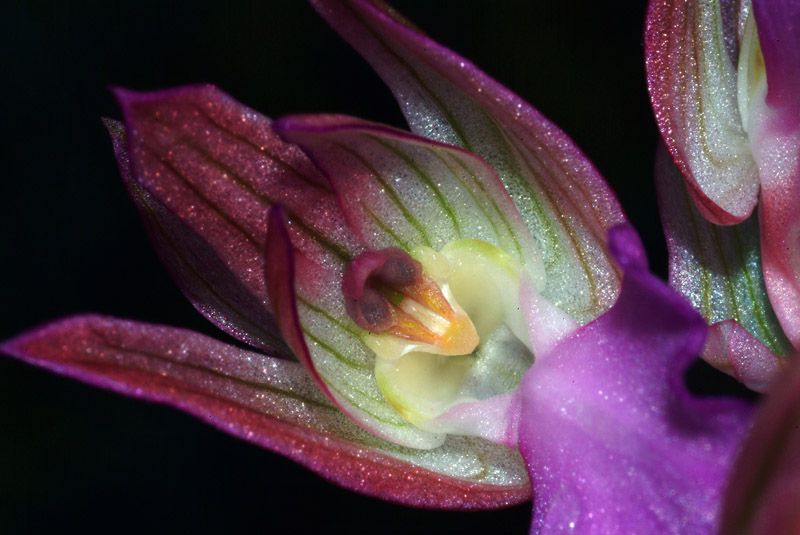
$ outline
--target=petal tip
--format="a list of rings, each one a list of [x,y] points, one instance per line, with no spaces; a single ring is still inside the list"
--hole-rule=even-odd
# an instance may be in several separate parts
[[[621,224],[613,227],[608,231],[609,243],[609,249],[615,259],[623,269],[627,270],[633,268],[647,270],[648,264],[645,250],[640,238],[634,228],[628,224]]]

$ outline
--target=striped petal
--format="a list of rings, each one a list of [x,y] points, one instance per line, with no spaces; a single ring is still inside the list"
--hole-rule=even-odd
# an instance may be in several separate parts
[[[762,85],[751,100],[749,114],[751,143],[754,157],[758,165],[762,186],[762,203],[760,211],[763,262],[767,289],[782,327],[795,347],[800,347],[800,81],[800,58],[797,51],[800,46],[800,9],[795,2],[776,1],[753,4],[759,39],[763,52],[766,71],[766,87]]]
[[[492,168],[472,153],[391,128],[349,117],[316,115],[287,117],[275,122],[275,129],[284,139],[301,147],[323,172],[330,182],[348,221],[363,242],[371,249],[400,247],[406,250],[422,245],[438,250],[454,240],[465,238],[479,239],[494,244],[535,273],[541,272],[541,258],[531,235],[507,191]]]
[[[275,130],[287,140],[300,146],[320,168],[330,182],[346,217],[359,237],[373,250],[396,246],[409,250],[421,244],[438,249],[459,238],[481,239],[508,251],[535,273],[539,270],[534,242],[509,196],[495,174],[482,160],[467,152],[393,129],[350,118],[335,116],[284,117],[275,123]],[[310,268],[304,255],[296,254],[297,265],[295,285],[285,273],[281,282],[269,283],[277,288],[296,286],[298,325],[286,326],[282,333],[290,343],[302,331],[306,340],[296,342],[298,356],[320,379],[342,409],[362,425],[380,436],[411,447],[426,448],[438,447],[444,439],[443,434],[424,431],[410,424],[387,403],[374,377],[375,356],[362,340],[363,332],[347,314],[341,287],[342,275],[340,271],[317,265]],[[284,251],[292,245],[284,243]]]
[[[757,220],[753,217],[737,225],[722,228],[705,220],[691,201],[681,174],[663,148],[658,151],[655,175],[662,220],[669,252],[669,284],[684,295],[713,327],[703,353],[703,358],[716,367],[735,376],[749,386],[761,390],[766,387],[783,362],[779,357],[787,354],[791,347],[776,318],[766,292],[762,275]],[[731,326],[727,320],[735,320],[737,327]]]
[[[619,277],[606,249],[606,230],[625,219],[615,196],[593,167],[567,136],[528,104],[492,79],[467,60],[438,45],[385,5],[367,0],[313,0],[316,9],[338,32],[366,58],[393,91],[413,131],[428,138],[462,147],[484,158],[500,176],[535,238],[542,256],[547,278],[543,295],[582,323],[593,319],[614,303],[619,287]]]
[[[530,490],[523,474],[509,469],[508,460],[500,448],[491,448],[469,438],[451,438],[441,447],[430,451],[407,449],[382,440],[362,430],[331,404],[299,364],[232,347],[191,331],[98,316],[84,316],[66,319],[32,331],[0,345],[1,351],[33,364],[130,396],[175,406],[231,434],[287,456],[332,481],[351,489],[390,501],[418,506],[458,509],[494,508],[519,503],[530,498]]]
[[[748,3],[694,0],[650,0],[645,31],[645,47],[648,89],[660,129],[670,151],[687,180],[690,194],[703,216],[717,224],[727,225],[741,222],[749,217],[758,200],[759,178],[739,111],[737,84],[738,43],[739,19],[744,20]]]
[[[149,238],[164,265],[192,304],[218,327],[246,343],[266,351],[277,351],[285,355],[292,354],[281,337],[279,330],[269,309],[243,285],[239,277],[231,271],[217,252],[196,232],[133,179],[127,151],[127,141],[122,123],[106,119],[104,123],[108,129],[126,190],[138,210]]]
[[[797,506],[800,501],[800,401],[800,363],[795,356],[793,363],[777,384],[758,412],[753,428],[740,453],[727,492],[720,534],[731,535],[770,534],[800,534],[800,510]]]
[[[363,247],[347,226],[327,183],[300,150],[279,140],[272,130],[271,121],[240,104],[210,85],[139,94],[121,90],[116,91],[124,114],[125,141],[122,128],[112,125],[111,131],[120,168],[132,198],[139,209],[153,243],[170,272],[199,311],[224,330],[246,342],[268,349],[277,346],[273,334],[277,331],[267,299],[263,265],[269,206],[278,201],[287,206],[292,222],[291,232],[296,245],[314,262],[341,265]]]

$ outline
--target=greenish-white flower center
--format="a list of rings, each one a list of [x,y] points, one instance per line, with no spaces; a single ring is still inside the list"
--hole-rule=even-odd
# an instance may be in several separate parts
[[[449,318],[443,317],[424,304],[407,297],[396,300],[395,305],[440,337],[433,343],[425,343],[389,332],[377,333],[365,332],[363,339],[376,355],[375,373],[378,384],[388,402],[408,420],[421,428],[435,430],[432,421],[449,408],[461,403],[485,399],[513,391],[533,360],[528,332],[519,304],[519,287],[524,268],[498,247],[479,240],[464,239],[451,242],[439,252],[424,246],[410,251],[411,257],[420,263],[425,274],[436,284],[454,313]]]

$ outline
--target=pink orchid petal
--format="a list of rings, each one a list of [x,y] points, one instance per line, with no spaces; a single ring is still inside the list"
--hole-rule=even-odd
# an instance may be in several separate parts
[[[362,431],[329,402],[299,364],[232,347],[191,331],[99,316],[86,316],[64,319],[0,344],[1,351],[30,363],[108,389],[137,398],[175,406],[227,432],[291,458],[328,479],[350,489],[390,501],[418,506],[457,509],[495,508],[522,502],[531,498],[527,481],[503,480],[506,459],[476,448],[469,440],[456,440],[435,451],[419,451],[401,448]]]
[[[717,224],[728,225],[743,221],[750,215],[758,200],[759,176],[739,114],[737,95],[738,38],[737,34],[738,2],[701,2],[697,0],[652,0],[649,5],[645,30],[645,48],[648,88],[657,121],[670,152],[686,178],[692,198],[704,217]]]
[[[749,388],[755,391],[762,392],[767,391],[783,369],[785,361],[776,355],[738,323],[731,319],[711,325],[706,343],[701,354],[704,359],[716,368],[732,376]]]
[[[752,535],[793,534],[800,533],[800,430],[800,363],[795,355],[793,363],[775,386],[770,395],[759,409],[753,428],[738,457],[726,495],[721,527],[718,533],[726,535]]]
[[[277,121],[274,128],[284,139],[301,147],[329,179],[347,219],[360,238],[372,249],[399,247],[408,250],[423,244],[438,250],[451,241],[462,238],[480,239],[498,246],[523,264],[540,263],[540,256],[531,235],[513,201],[494,171],[482,160],[469,152],[395,129],[349,117],[328,115],[288,116]]]
[[[736,400],[692,399],[683,383],[682,374],[703,345],[706,324],[676,292],[647,272],[643,249],[633,229],[627,226],[611,230],[609,241],[624,271],[623,288],[617,303],[604,315],[574,333],[535,363],[522,381],[520,449],[527,462],[535,496],[532,533],[546,535],[557,533],[709,535],[713,531],[730,462],[748,428],[750,407]]]
[[[749,120],[752,151],[758,165],[762,186],[760,217],[764,274],[767,290],[781,325],[794,346],[800,348],[800,110],[800,82],[795,81],[799,70],[797,49],[800,20],[800,11],[795,4],[779,2],[754,4],[754,12],[766,67],[767,92],[766,100],[762,94],[751,102]]]
[[[669,253],[669,284],[689,300],[711,325],[716,325],[702,354],[703,358],[717,368],[760,390],[767,386],[775,369],[779,366],[778,355],[784,355],[791,350],[791,345],[782,330],[768,297],[761,270],[761,264],[758,221],[753,217],[735,226],[720,227],[704,219],[689,198],[683,178],[664,148],[660,147],[657,153],[655,175],[662,221]],[[736,320],[737,327],[730,326],[727,320]]]
[[[127,191],[137,208],[149,237],[161,260],[192,304],[218,327],[233,336],[265,351],[290,354],[270,312],[258,298],[242,285],[240,278],[229,269],[208,242],[170,211],[155,197],[143,188],[132,177],[127,151],[127,143],[123,125],[117,121],[105,120],[105,124],[110,134],[122,177]]]
[[[268,207],[278,201],[287,206],[292,222],[292,238],[305,255],[321,264],[341,265],[362,248],[345,223],[327,183],[299,149],[280,141],[274,133],[269,119],[240,104],[212,86],[195,86],[150,93],[135,93],[124,90],[116,91],[125,117],[127,148],[117,139],[115,146],[120,166],[159,253],[196,307],[220,327],[252,344],[262,337],[241,319],[250,318],[250,323],[266,321],[271,312],[263,305],[267,300],[263,269]]]
[[[275,314],[283,338],[318,386],[335,403],[336,399],[332,394],[314,366],[300,324],[297,307],[297,296],[295,290],[295,254],[287,226],[287,216],[285,208],[281,205],[273,205],[270,209],[265,251],[265,278],[270,305]]]
[[[606,249],[606,230],[626,219],[613,193],[581,152],[564,133],[524,101],[489,77],[473,64],[430,39],[385,4],[366,0],[314,0],[313,4],[326,21],[365,57],[393,91],[413,131],[428,138],[462,147],[484,158],[504,182],[539,244],[547,274],[544,296],[565,310],[581,323],[591,320],[612,305],[619,288],[619,277]]]

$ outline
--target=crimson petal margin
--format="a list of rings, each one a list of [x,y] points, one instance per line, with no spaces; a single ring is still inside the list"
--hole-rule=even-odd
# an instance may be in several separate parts
[[[431,139],[462,147],[484,158],[503,181],[537,242],[547,275],[543,295],[583,324],[595,318],[613,303],[619,290],[619,276],[606,248],[607,229],[626,220],[614,194],[593,166],[566,135],[527,103],[492,79],[470,62],[431,40],[384,3],[365,0],[311,0],[322,17],[369,62],[392,90],[413,132]]]
[[[329,402],[299,364],[240,349],[187,330],[99,316],[79,316],[55,322],[0,344],[0,351],[24,361],[126,395],[177,407],[220,429],[288,457],[340,485],[388,501],[423,507],[467,510],[497,508],[530,500],[530,489],[527,480],[498,485],[493,477],[503,470],[504,459],[493,456],[473,440],[457,439],[434,451],[411,450],[381,440],[360,429]]]
[[[705,220],[691,201],[683,178],[664,148],[660,146],[656,156],[655,177],[662,222],[669,252],[669,284],[685,296],[712,326],[702,356],[710,364],[735,377],[752,389],[764,391],[783,364],[782,357],[793,349],[780,326],[770,303],[762,275],[758,223],[755,215],[746,221],[733,226],[721,227]]]
[[[127,141],[122,123],[104,118],[104,123],[111,137],[120,172],[127,191],[138,211],[148,236],[160,259],[190,302],[218,327],[242,341],[269,353],[290,356],[291,352],[282,339],[270,310],[253,294],[246,289],[238,278],[205,240],[133,179],[127,152]]]
[[[352,228],[371,249],[401,247],[406,250],[422,245],[439,250],[451,241],[464,238],[479,239],[496,245],[535,273],[541,274],[541,257],[532,236],[506,189],[493,170],[480,158],[460,148],[429,140],[400,130],[350,117],[334,115],[301,115],[281,118],[274,125],[275,131],[286,140],[301,147],[328,179]]]
[[[317,263],[341,267],[364,247],[351,233],[339,210],[328,184],[298,148],[282,142],[273,132],[271,120],[240,104],[214,86],[201,85],[147,93],[115,90],[123,111],[126,146],[115,140],[115,148],[122,172],[164,262],[197,308],[217,325],[246,342],[259,345],[260,333],[251,332],[240,317],[260,322],[269,316],[263,266],[269,207],[277,201],[286,206],[293,223],[291,231],[296,246]],[[206,285],[205,292],[196,292],[193,281],[175,265],[193,268]],[[235,300],[224,307],[212,295]]]
[[[686,178],[692,198],[703,216],[716,224],[727,225],[738,223],[749,217],[758,200],[759,178],[739,111],[737,91],[738,37],[737,33],[740,1],[650,0],[645,29],[645,53],[648,90],[659,127],[670,152]]]

